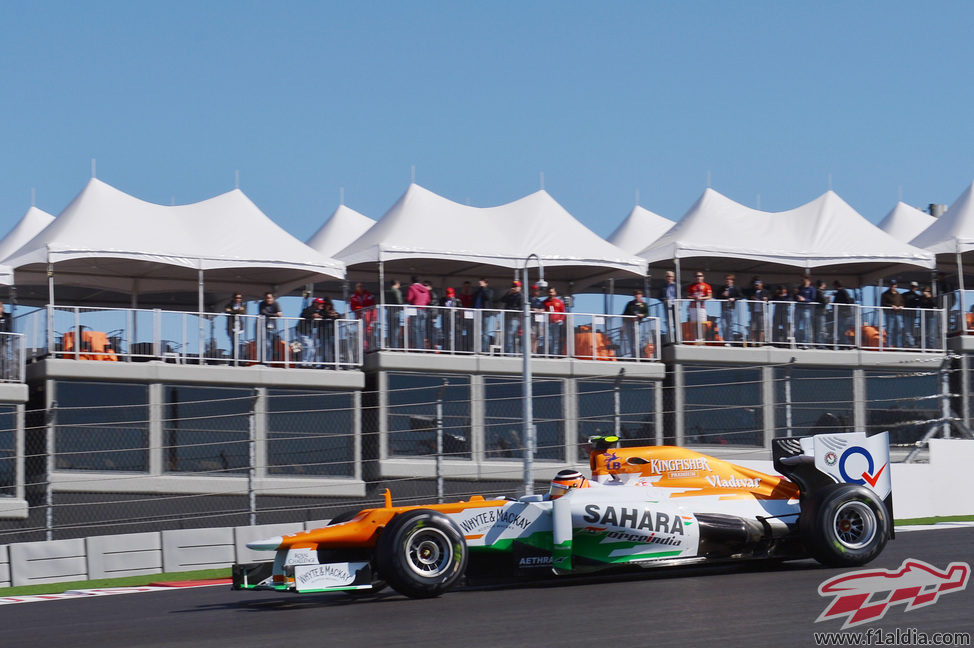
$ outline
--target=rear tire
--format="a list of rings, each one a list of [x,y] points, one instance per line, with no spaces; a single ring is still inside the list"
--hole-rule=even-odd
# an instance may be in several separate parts
[[[451,588],[465,572],[468,558],[467,547],[462,533],[450,519],[441,513],[426,509],[415,509],[400,514],[393,518],[383,531],[378,540],[374,561],[381,577],[398,592],[413,598],[427,598],[437,596]]]
[[[859,566],[870,562],[883,550],[889,538],[891,525],[886,508],[874,492],[860,485],[844,483],[827,486],[802,503],[802,512],[798,523],[803,542],[810,555],[824,565],[839,567]]]

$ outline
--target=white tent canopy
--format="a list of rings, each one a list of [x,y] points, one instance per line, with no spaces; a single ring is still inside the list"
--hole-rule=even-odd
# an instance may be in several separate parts
[[[653,243],[673,226],[674,222],[656,214],[640,206],[636,205],[624,220],[606,240],[616,246],[630,254],[635,255]]]
[[[313,235],[307,240],[306,244],[326,257],[333,257],[363,234],[377,222],[342,203]]]
[[[961,193],[945,214],[935,220],[930,226],[920,233],[911,241],[912,245],[923,248],[937,255],[946,254],[964,253],[974,250],[974,182]]]
[[[0,241],[0,260],[4,260],[19,249],[47,226],[54,220],[54,216],[32,205],[25,214],[11,230]]]
[[[284,290],[322,278],[343,278],[343,265],[312,250],[270,220],[238,189],[192,205],[164,206],[142,201],[93,178],[76,198],[50,224],[6,260],[15,269],[17,285],[45,283],[50,265],[58,285],[79,286],[128,295],[190,293],[202,295],[204,279],[209,289],[227,293],[241,291],[256,295],[265,290]]]
[[[451,201],[415,184],[411,184],[406,191],[376,224],[358,239],[335,256],[351,270],[377,271],[381,262],[386,268],[428,276],[455,277],[459,275],[512,277],[515,270],[524,266],[529,255],[535,254],[541,258],[547,278],[586,283],[612,275],[644,275],[646,266],[643,260],[628,254],[599,237],[577,220],[543,190],[507,204],[484,208],[468,206]],[[532,266],[537,262],[532,259],[527,265]]]
[[[933,223],[937,219],[926,212],[899,201],[877,226],[901,242],[909,242]]]
[[[662,264],[678,259],[694,259],[700,266],[715,266],[722,270],[760,272],[814,271],[825,274],[861,276],[904,265],[932,269],[935,261],[930,253],[897,240],[868,221],[831,190],[803,206],[783,212],[765,212],[742,205],[708,188],[675,226],[639,254],[653,264]]]

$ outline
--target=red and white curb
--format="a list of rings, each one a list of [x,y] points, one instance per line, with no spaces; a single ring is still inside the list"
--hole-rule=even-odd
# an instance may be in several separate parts
[[[157,591],[171,590],[175,588],[191,588],[224,585],[230,585],[231,579],[215,579],[217,580],[193,581],[179,581],[141,586],[83,589],[69,590],[63,593],[0,597],[0,606],[14,604],[58,600],[86,598],[122,594],[130,594]]]

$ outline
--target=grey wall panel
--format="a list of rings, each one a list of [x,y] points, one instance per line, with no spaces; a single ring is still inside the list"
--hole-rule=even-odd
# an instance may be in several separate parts
[[[234,563],[234,535],[232,527],[223,528],[175,530],[162,532],[163,570],[168,573],[228,567]]]
[[[7,587],[11,586],[11,579],[9,559],[9,551],[7,545],[0,545],[0,587]]]
[[[91,579],[120,577],[162,573],[162,541],[160,532],[141,533],[110,536],[97,536],[86,539],[88,574]]]
[[[85,555],[85,539],[69,539],[45,542],[23,543],[9,545],[12,582],[13,586],[75,581],[87,579],[87,563]]]
[[[270,525],[242,526],[234,528],[235,551],[236,562],[241,563],[273,561],[275,553],[271,551],[257,551],[246,548],[246,544],[252,541],[294,533],[304,530],[302,523],[283,523]]]

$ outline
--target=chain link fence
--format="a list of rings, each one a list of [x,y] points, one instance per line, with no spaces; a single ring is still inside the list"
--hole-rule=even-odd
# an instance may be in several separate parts
[[[0,509],[21,492],[29,505],[25,519],[0,519],[0,544],[157,530],[327,519],[341,512],[380,501],[383,489],[391,488],[397,504],[435,502],[440,488],[446,498],[521,492],[525,450],[521,380],[516,377],[390,373],[380,399],[377,392],[276,390],[182,385],[144,385],[77,382],[59,384],[46,409],[27,409],[25,430],[19,431],[17,407],[0,408]],[[856,429],[889,430],[899,460],[923,460],[922,442],[931,436],[970,436],[957,408],[960,394],[950,390],[959,370],[947,362],[922,370],[869,370],[856,376],[852,370],[797,368],[792,365],[686,369],[684,380],[684,442],[712,454],[719,445],[763,451],[770,419],[772,437]],[[674,387],[619,376],[613,379],[586,377],[535,380],[533,388],[536,437],[535,471],[539,479],[567,464],[587,464],[586,438],[599,434],[619,434],[624,445],[653,445],[672,437],[664,425],[674,411],[657,409],[657,402],[671,402],[658,392]],[[445,467],[438,485],[434,463]]]

